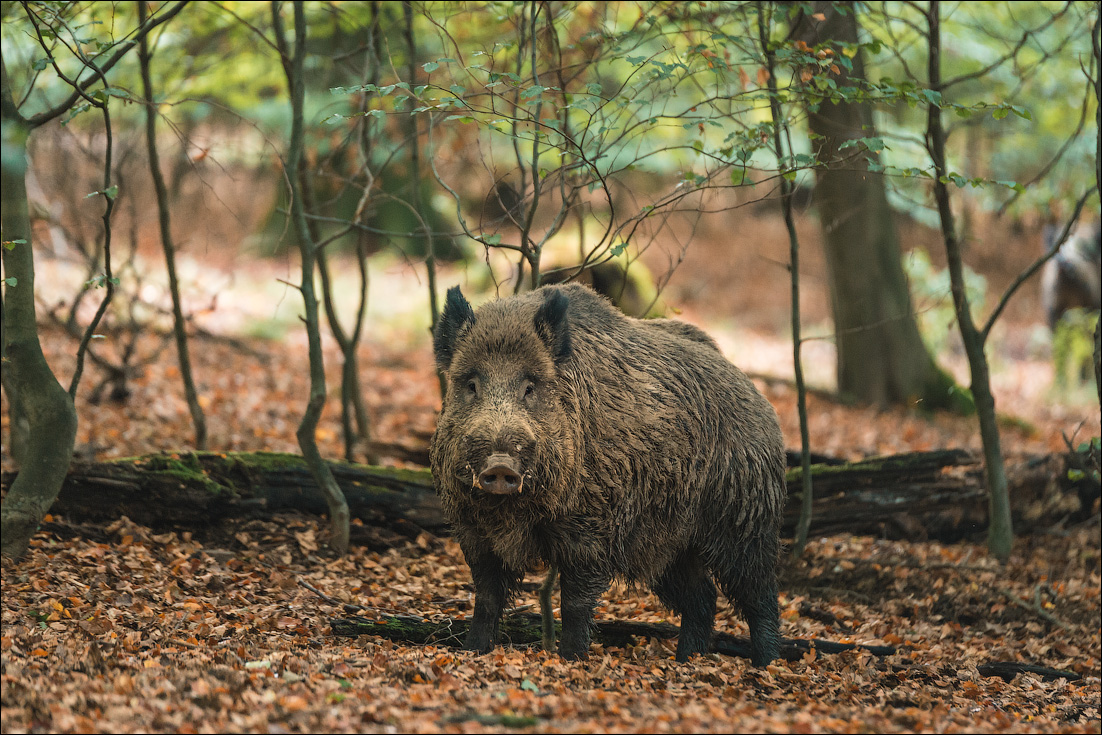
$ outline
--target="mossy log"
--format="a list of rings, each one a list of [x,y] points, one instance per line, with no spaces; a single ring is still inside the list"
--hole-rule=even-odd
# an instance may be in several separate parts
[[[433,620],[412,616],[383,616],[375,619],[359,616],[330,619],[331,630],[336,635],[352,637],[363,634],[377,636],[398,642],[421,644],[433,643],[459,647],[466,636],[470,620],[449,618]],[[646,623],[617,620],[597,620],[593,633],[593,642],[607,646],[620,647],[637,644],[637,638],[674,639],[680,634],[678,626],[665,623]],[[895,653],[895,647],[842,643],[820,640],[789,639],[781,639],[780,658],[791,661],[799,660],[814,648],[819,653],[831,654],[849,650],[862,649],[881,657]],[[517,613],[504,616],[501,623],[501,641],[507,645],[541,645],[542,617],[537,613]],[[720,632],[713,635],[710,651],[745,658],[750,658],[750,642],[748,638]],[[561,623],[556,621],[557,637],[561,638]]]
[[[110,520],[126,515],[136,522],[156,528],[172,527],[199,528],[223,519],[262,516],[287,509],[323,515],[327,509],[302,458],[292,454],[207,452],[155,455],[97,463],[74,463],[52,511],[76,522]],[[812,465],[815,499],[811,533],[818,535],[837,533],[872,534],[901,538],[953,541],[981,535],[986,527],[987,502],[980,458],[969,451],[947,450],[898,455],[842,464],[828,463]],[[1009,460],[1008,471],[1016,532],[1023,533],[1084,519],[1097,511],[1100,492],[1094,461],[1080,454],[1058,454]],[[423,529],[440,535],[448,531],[428,470],[402,470],[334,461],[329,463],[354,515],[370,525],[384,526],[408,535]],[[781,532],[790,534],[799,511],[800,469],[788,471],[789,500]],[[2,484],[9,488],[15,473],[3,473]]]
[[[260,517],[287,510],[316,514],[327,513],[327,507],[304,460],[298,455],[260,452],[244,453],[195,452],[144,456],[97,463],[74,463],[52,511],[76,522],[112,520],[125,515],[135,522],[155,528],[167,527],[200,528],[222,519]],[[366,523],[444,533],[447,527],[428,471],[377,467],[334,461],[328,463],[349,504],[351,513]],[[3,484],[7,487],[15,473],[3,473]]]

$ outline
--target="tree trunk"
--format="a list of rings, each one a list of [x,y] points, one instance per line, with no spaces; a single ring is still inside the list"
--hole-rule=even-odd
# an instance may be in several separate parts
[[[815,110],[809,110],[809,129],[817,138],[812,141],[817,160],[827,165],[816,169],[815,201],[823,233],[837,349],[838,391],[869,403],[911,405],[920,399],[925,407],[968,409],[958,404],[960,395],[950,390],[954,381],[935,364],[918,331],[883,177],[865,170],[864,156],[877,157],[859,147],[839,150],[846,141],[874,136],[872,108],[866,103],[825,101]],[[825,15],[825,20],[817,21],[805,13],[798,23],[796,35],[812,45],[832,41],[855,43],[859,40],[854,3],[844,3],[847,12],[841,13],[834,2],[814,1],[812,13]],[[862,51],[852,58],[852,71],[843,70],[836,80],[840,86],[865,80]]]
[[[1094,58],[1094,89],[1096,104],[1096,157],[1095,162],[1096,186],[1098,193],[1102,196],[1102,74],[1099,70],[1102,66],[1102,41],[1099,37],[1100,26],[1102,26],[1102,7],[1096,5],[1095,19],[1092,28],[1092,54]],[[1094,339],[1094,367],[1100,406],[1102,408],[1102,317],[1096,324]]]
[[[3,320],[4,385],[12,405],[12,444],[22,448],[21,471],[4,499],[0,519],[0,553],[17,558],[24,553],[32,536],[58,494],[69,468],[76,434],[77,416],[72,399],[53,374],[44,356],[38,339],[34,297],[34,265],[25,177],[27,164],[26,141],[31,129],[15,107],[5,66],[0,58],[0,119],[3,123],[4,149],[0,162],[0,198],[2,202],[0,229],[4,243],[2,250],[5,285]]]
[[[186,330],[177,277],[175,247],[171,233],[168,194],[160,168],[156,134],[156,120],[157,114],[149,68],[151,56],[147,36],[142,36],[139,48],[139,59],[146,109],[146,133],[150,170],[156,196],[160,232],[165,258],[173,311],[173,327],[179,365],[187,402],[195,430],[195,448],[205,451],[207,432],[205,417],[202,410],[192,372]],[[139,23],[145,23],[147,11],[144,3],[138,3]]]
[[[315,434],[326,401],[326,391],[318,305],[314,289],[316,245],[309,231],[301,189],[299,172],[304,156],[304,61],[306,41],[306,25],[302,0],[295,0],[293,6],[295,35],[294,50],[286,66],[292,111],[291,139],[288,152],[287,175],[292,195],[291,210],[300,243],[302,275],[300,289],[303,297],[309,356],[310,388],[308,403],[295,434],[304,458],[328,506],[330,518],[330,545],[339,555],[347,552],[349,540],[349,510],[345,497],[318,449]],[[272,4],[272,12],[280,47],[285,47],[277,2]]]
[[[1004,562],[1009,558],[1013,541],[1013,529],[1007,478],[996,415],[994,396],[990,390],[989,369],[985,353],[986,334],[979,331],[973,322],[971,308],[964,285],[962,255],[950,203],[946,179],[945,134],[941,119],[940,107],[931,102],[928,109],[927,144],[934,169],[934,194],[938,209],[946,251],[957,321],[971,372],[971,389],[978,419],[984,453],[989,505],[988,547],[993,556]],[[932,0],[927,11],[928,33],[928,72],[930,89],[940,95],[941,91],[940,62],[940,11],[938,1]]]

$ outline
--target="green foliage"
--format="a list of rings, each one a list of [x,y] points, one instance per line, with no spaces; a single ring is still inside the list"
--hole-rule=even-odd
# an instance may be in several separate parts
[[[1079,388],[1093,382],[1093,338],[1095,327],[1099,320],[1099,312],[1077,308],[1066,311],[1056,325],[1053,336],[1052,349],[1054,368],[1054,383],[1057,388],[1064,389]]]
[[[880,46],[879,52],[865,45],[868,76],[875,81],[869,92],[883,94],[885,103],[878,106],[877,128],[896,143],[884,160],[886,171],[900,175],[897,184],[906,201],[928,203],[921,178],[930,171],[927,153],[915,133],[923,128],[927,104],[934,104],[949,113],[948,170],[999,172],[987,177],[964,173],[949,177],[954,184],[970,187],[968,195],[987,209],[1009,205],[1011,211],[1048,210],[1053,198],[1070,204],[1095,181],[1092,166],[1060,165],[1053,174],[1031,182],[1064,145],[1063,163],[1082,162],[1094,159],[1095,133],[1091,124],[1098,106],[1082,67],[1091,56],[1091,27],[1097,16],[1097,4],[1089,2],[962,3],[941,15],[942,75],[948,85],[939,99],[924,89],[926,57],[923,6],[873,2],[860,17],[864,31]],[[1088,124],[1077,128],[1080,115]]]
[[[916,248],[904,258],[904,267],[908,280],[920,331],[928,348],[933,355],[941,354],[949,348],[951,338],[955,333],[956,313],[953,305],[949,272],[934,266],[925,250]],[[986,294],[986,280],[965,265],[964,278],[966,293],[974,312],[979,313],[983,311]]]

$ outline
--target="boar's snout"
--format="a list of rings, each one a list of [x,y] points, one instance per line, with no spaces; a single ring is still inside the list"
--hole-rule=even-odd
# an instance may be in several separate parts
[[[485,462],[481,471],[478,476],[478,485],[485,491],[493,494],[504,495],[522,492],[523,478],[517,466],[517,461],[508,454],[497,453],[489,456]]]

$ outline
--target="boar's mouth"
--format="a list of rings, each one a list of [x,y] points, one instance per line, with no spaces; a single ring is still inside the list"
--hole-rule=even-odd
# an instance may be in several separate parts
[[[494,495],[512,495],[522,493],[524,478],[516,459],[509,454],[495,453],[487,458],[473,478],[475,487]]]

